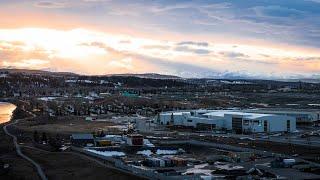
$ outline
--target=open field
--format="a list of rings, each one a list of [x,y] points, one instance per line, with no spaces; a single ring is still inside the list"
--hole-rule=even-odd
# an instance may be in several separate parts
[[[34,168],[30,163],[23,159],[18,156],[14,150],[12,139],[4,133],[3,128],[3,123],[0,127],[0,138],[0,165],[5,164],[9,164],[10,166],[9,171],[6,173],[0,174],[0,179],[10,179],[14,180],[15,179],[36,180],[38,179],[37,173]]]
[[[43,167],[48,179],[72,179],[79,180],[84,179],[88,180],[105,179],[114,179],[121,180],[132,179],[132,178],[136,179],[137,178],[123,173],[106,168],[94,162],[89,161],[89,160],[77,155],[68,153],[51,153],[43,151],[35,150],[36,149],[23,148],[23,152],[30,157],[39,163]]]
[[[17,128],[23,131],[30,132],[37,131],[41,132],[54,133],[64,134],[81,133],[91,133],[100,130],[111,132],[119,130],[114,126],[114,124],[110,122],[97,122],[87,121],[80,117],[61,117],[60,119],[56,120],[50,120],[43,118],[39,117],[39,118],[22,122],[17,125]]]

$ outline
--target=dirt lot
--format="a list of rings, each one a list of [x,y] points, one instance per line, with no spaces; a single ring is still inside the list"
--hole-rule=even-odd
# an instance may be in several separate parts
[[[105,168],[94,162],[92,162],[80,156],[71,154],[54,153],[50,153],[42,151],[27,148],[23,148],[23,152],[30,157],[39,163],[43,168],[48,178],[49,179],[60,180],[64,179],[73,180],[71,179],[77,180],[86,179],[86,180],[113,179],[121,180],[132,179],[136,179],[136,177],[124,174],[120,172]]]
[[[120,130],[116,128],[115,128],[113,123],[109,122],[103,122],[87,121],[80,117],[61,117],[60,119],[52,120],[47,119],[44,117],[38,117],[35,119],[29,120],[21,122],[17,125],[18,128],[24,131],[31,132],[35,131],[35,130],[39,132],[44,132],[56,134],[62,134],[83,133],[91,133],[95,131],[102,130],[106,132],[117,132]]]

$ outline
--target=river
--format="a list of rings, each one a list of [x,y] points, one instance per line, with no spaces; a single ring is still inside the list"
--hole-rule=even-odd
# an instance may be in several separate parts
[[[15,105],[8,103],[0,102],[0,124],[3,123],[10,121],[12,114],[16,107]]]

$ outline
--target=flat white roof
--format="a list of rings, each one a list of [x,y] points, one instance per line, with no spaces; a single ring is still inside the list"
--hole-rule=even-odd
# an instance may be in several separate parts
[[[200,116],[192,116],[195,117],[208,116],[223,117],[227,114],[232,115],[237,115],[242,116],[249,119],[254,119],[262,117],[266,117],[271,115],[273,116],[277,116],[279,115],[272,114],[258,113],[244,112],[232,110],[206,110],[201,109],[201,110],[180,111],[176,111],[166,112],[161,113],[161,115],[169,115],[173,114],[174,115],[181,115],[186,113],[187,114],[191,114],[191,112],[204,112],[206,111],[206,113],[205,113]]]
[[[164,115],[173,115],[171,114],[175,115],[179,115],[186,114],[184,113],[190,114],[190,111],[178,111],[174,112],[163,112],[159,114]]]
[[[308,110],[304,110],[306,111],[300,110],[280,110],[268,109],[270,110],[266,109],[247,109],[243,111],[252,112],[268,113],[281,114],[279,113],[286,114],[309,114],[320,113],[320,110],[316,111],[318,110],[312,110],[314,111]]]
[[[202,115],[206,116],[210,116],[223,117],[227,114],[232,115],[237,115],[242,116],[249,119],[254,119],[262,117],[266,117],[274,114],[266,114],[252,113],[248,113],[236,111],[220,110],[216,110]]]

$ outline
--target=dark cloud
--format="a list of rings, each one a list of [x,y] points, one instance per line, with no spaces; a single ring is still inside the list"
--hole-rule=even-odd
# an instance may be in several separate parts
[[[63,3],[48,1],[42,1],[35,3],[36,8],[37,7],[44,8],[64,8],[65,6],[65,4]]]

